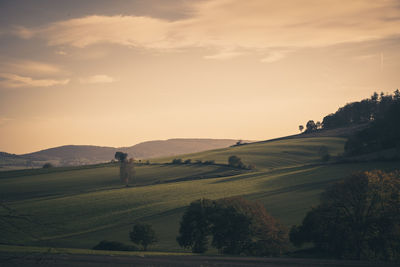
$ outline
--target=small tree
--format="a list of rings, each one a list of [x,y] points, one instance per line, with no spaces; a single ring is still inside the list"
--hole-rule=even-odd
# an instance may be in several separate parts
[[[123,162],[127,160],[128,155],[129,154],[125,153],[119,151],[117,152],[116,152],[114,157],[116,157],[114,158],[120,162]]]
[[[313,132],[317,130],[317,126],[313,120],[309,120],[306,125],[306,132]]]
[[[133,243],[137,244],[142,246],[144,251],[146,251],[149,245],[150,245],[158,241],[158,240],[154,231],[151,226],[152,225],[146,224],[138,223],[133,226],[133,230],[130,233],[130,238]]]
[[[304,128],[304,126],[303,125],[299,125],[299,131],[302,132]]]

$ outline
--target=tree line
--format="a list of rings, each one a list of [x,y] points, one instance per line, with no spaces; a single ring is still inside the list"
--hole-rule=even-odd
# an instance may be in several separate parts
[[[392,104],[400,102],[400,92],[397,88],[393,94],[384,94],[383,92],[379,94],[376,92],[369,98],[347,104],[339,109],[334,113],[332,113],[324,117],[322,122],[310,120],[306,123],[305,132],[312,132],[321,129],[332,129],[368,123],[384,118]],[[304,126],[300,124],[299,129],[301,133],[304,129]]]

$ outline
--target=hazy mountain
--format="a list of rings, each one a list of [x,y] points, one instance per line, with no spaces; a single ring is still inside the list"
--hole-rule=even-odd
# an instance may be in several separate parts
[[[119,147],[121,148],[81,145],[67,145],[43,150],[27,154],[19,155],[10,154],[2,152],[0,155],[0,165],[7,166],[17,165],[22,166],[40,166],[45,162],[51,162],[56,165],[66,166],[67,165],[73,165],[92,164],[110,161],[113,158],[116,151],[121,151],[128,153],[129,157],[133,157],[137,159],[145,159],[168,156],[191,153],[227,147],[235,144],[238,140],[226,139],[170,139],[168,140],[162,140],[143,142],[130,147]]]

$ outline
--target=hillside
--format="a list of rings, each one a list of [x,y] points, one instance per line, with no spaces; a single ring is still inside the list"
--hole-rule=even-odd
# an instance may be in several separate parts
[[[46,162],[50,162],[57,166],[72,166],[92,164],[107,162],[113,159],[116,151],[122,151],[129,154],[129,157],[133,157],[137,159],[146,159],[198,152],[227,147],[235,144],[238,140],[226,139],[185,139],[175,139],[151,141],[140,143],[130,147],[119,147],[121,148],[81,145],[70,145],[57,147],[43,150],[27,154],[20,155],[16,155],[5,153],[0,154],[0,166],[5,167],[23,167],[40,167]]]
[[[13,171],[0,173],[0,196],[3,201],[0,210],[1,226],[0,243],[77,248],[90,248],[104,239],[129,243],[128,233],[133,222],[139,221],[152,224],[161,240],[152,249],[162,251],[182,251],[175,241],[183,209],[192,201],[201,198],[215,199],[224,197],[241,195],[249,199],[261,201],[270,213],[289,227],[300,222],[307,211],[318,202],[319,195],[326,186],[346,176],[355,171],[377,169],[392,170],[400,166],[399,162],[336,163],[330,162],[321,162],[318,152],[319,147],[326,146],[333,156],[343,152],[345,138],[329,137],[296,138],[251,144],[191,154],[179,157],[193,159],[214,160],[218,163],[226,163],[229,155],[238,155],[247,164],[255,164],[257,169],[253,171],[234,170],[220,165],[188,164],[174,165],[166,164],[172,157],[159,159],[150,165],[137,165],[136,186],[127,188],[121,185],[118,176],[118,165],[109,163],[91,166]]]

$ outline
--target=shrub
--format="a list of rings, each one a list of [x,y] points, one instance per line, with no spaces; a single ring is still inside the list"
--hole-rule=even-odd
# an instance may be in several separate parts
[[[141,245],[146,252],[148,246],[158,241],[158,240],[154,231],[151,226],[152,225],[146,224],[138,223],[133,226],[133,230],[130,233],[130,238],[132,242]]]
[[[53,168],[54,167],[53,164],[49,163],[46,163],[41,167],[45,169],[49,168]]]
[[[104,241],[99,242],[96,246],[93,247],[94,250],[101,250],[120,251],[136,251],[139,249],[135,246],[131,245],[127,245],[119,242],[103,240]]]
[[[321,160],[325,162],[330,160],[331,157],[329,153],[328,147],[324,146],[321,146],[318,151],[318,155],[320,156]]]
[[[188,159],[184,161],[184,164],[191,164],[191,159]]]
[[[182,164],[182,159],[178,158],[180,159],[174,159],[172,160],[172,164]]]
[[[228,158],[228,165],[234,168],[238,168],[245,169],[246,167],[246,165],[242,162],[240,158],[234,155]]]

